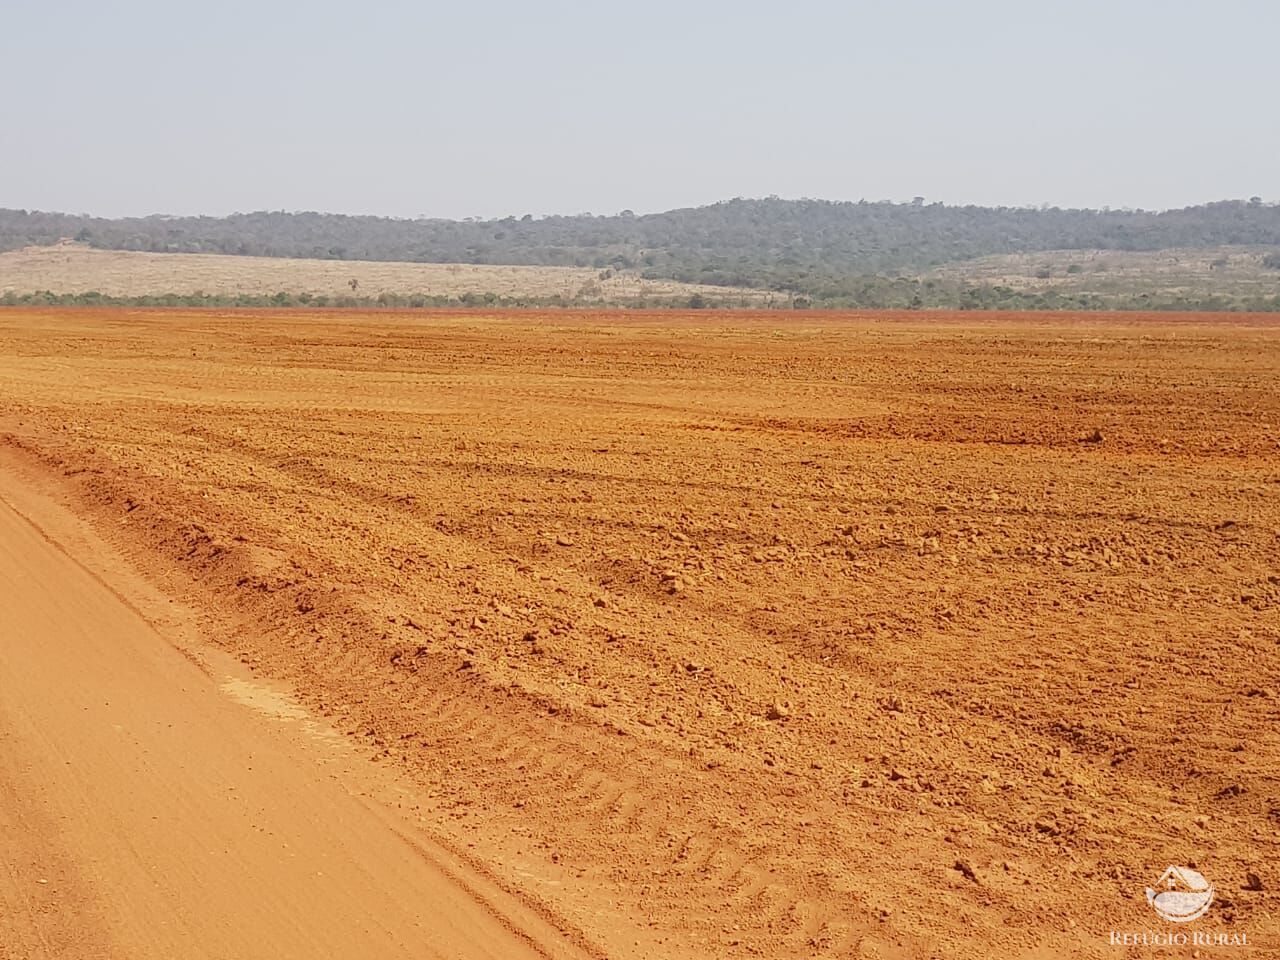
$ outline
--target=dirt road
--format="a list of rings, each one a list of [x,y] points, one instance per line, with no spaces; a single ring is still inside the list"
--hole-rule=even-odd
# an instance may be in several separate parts
[[[0,956],[8,960],[48,958],[317,958],[380,957],[518,958],[577,955],[543,931],[521,928],[518,904],[482,903],[459,883],[458,870],[398,833],[392,813],[355,794],[341,771],[341,747],[295,733],[287,743],[270,720],[227,695],[270,703],[270,694],[248,681],[212,676],[163,639],[117,592],[62,550],[8,503],[0,502],[0,842]]]

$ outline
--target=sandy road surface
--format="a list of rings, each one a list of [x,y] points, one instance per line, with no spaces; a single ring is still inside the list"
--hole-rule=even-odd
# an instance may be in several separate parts
[[[470,896],[426,852],[413,846],[315,756],[295,756],[268,727],[271,722],[230,699],[213,679],[168,643],[113,590],[47,538],[33,522],[0,501],[0,851],[0,958],[146,958],[501,957],[571,956],[555,943],[542,943]]]

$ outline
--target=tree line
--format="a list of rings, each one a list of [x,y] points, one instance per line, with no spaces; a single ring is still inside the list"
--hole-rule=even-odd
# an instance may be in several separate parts
[[[1222,201],[1170,211],[953,206],[940,203],[842,202],[770,198],[730,201],[648,215],[516,217],[488,220],[401,219],[302,212],[260,212],[218,217],[152,217],[112,219],[24,210],[0,210],[0,250],[51,244],[67,237],[101,249],[327,259],[590,267],[634,270],[649,278],[774,290],[811,301],[854,302],[902,275],[988,255],[1078,249],[1153,251],[1176,247],[1243,245],[1276,247],[1263,262],[1280,260],[1280,206],[1255,199]]]

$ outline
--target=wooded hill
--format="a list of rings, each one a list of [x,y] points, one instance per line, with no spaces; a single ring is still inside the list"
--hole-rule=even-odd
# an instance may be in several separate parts
[[[747,198],[650,215],[513,217],[497,220],[398,219],[313,213],[257,212],[220,218],[159,216],[119,219],[0,209],[0,250],[51,244],[68,237],[101,249],[375,261],[571,266],[640,271],[645,277],[784,291],[816,302],[860,304],[898,286],[883,281],[917,275],[941,265],[994,255],[1057,250],[1157,251],[1173,248],[1239,246],[1262,248],[1258,261],[1280,267],[1280,206],[1259,200],[1225,201],[1165,212],[952,206],[937,203],[841,202]]]

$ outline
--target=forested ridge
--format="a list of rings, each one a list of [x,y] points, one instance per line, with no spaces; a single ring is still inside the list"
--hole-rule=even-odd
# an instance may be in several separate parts
[[[1088,249],[1142,251],[1227,245],[1274,246],[1280,254],[1280,207],[1253,197],[1167,211],[952,206],[940,203],[838,202],[816,200],[742,199],[648,215],[510,217],[492,220],[401,219],[316,213],[260,212],[218,217],[153,217],[115,219],[21,210],[0,210],[0,250],[49,244],[68,237],[101,249],[327,259],[578,266],[637,270],[650,277],[778,290],[819,301],[856,299],[871,279],[909,276],[938,265],[995,254]]]

